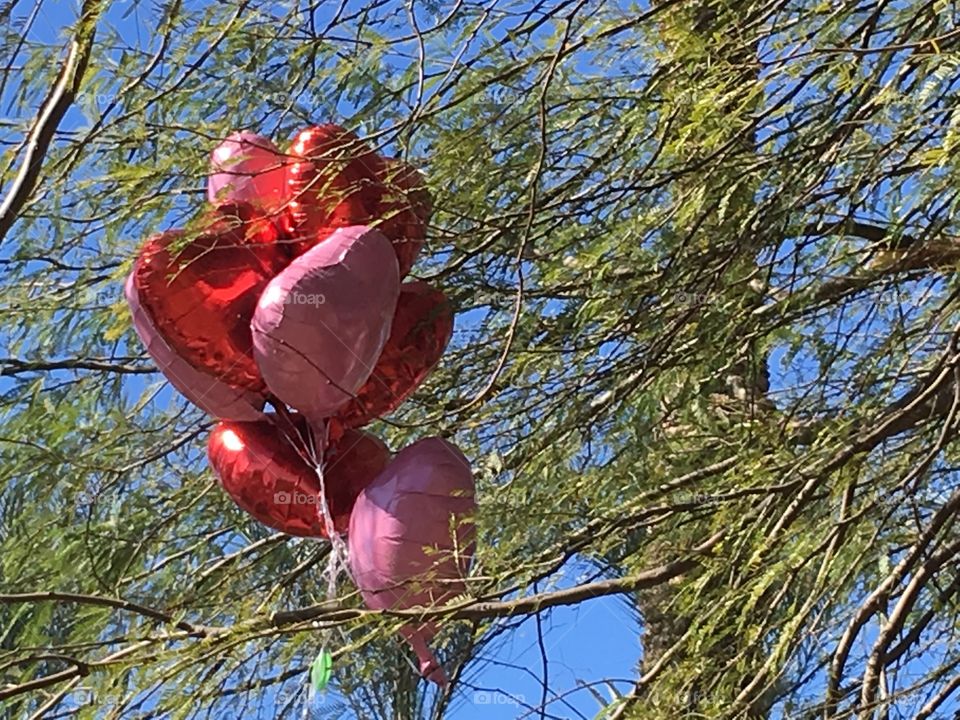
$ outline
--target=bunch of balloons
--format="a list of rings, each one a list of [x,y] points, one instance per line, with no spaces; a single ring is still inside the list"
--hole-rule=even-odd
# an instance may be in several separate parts
[[[367,605],[375,609],[400,609],[440,603],[461,592],[473,551],[474,484],[468,462],[455,446],[437,437],[414,443],[392,458],[384,442],[360,428],[396,408],[415,391],[440,358],[452,334],[453,313],[443,292],[421,281],[404,281],[424,243],[432,202],[418,171],[402,161],[383,157],[353,133],[333,124],[302,130],[284,153],[267,138],[245,131],[230,136],[213,151],[207,189],[210,205],[195,228],[163,232],[144,243],[124,287],[137,334],[168,381],[198,407],[220,420],[208,440],[208,458],[222,486],[238,506],[268,526],[293,535],[328,538],[335,543],[346,533],[350,569]],[[447,679],[427,645],[435,629],[432,622],[406,625],[402,632],[417,654],[422,675],[442,685]]]

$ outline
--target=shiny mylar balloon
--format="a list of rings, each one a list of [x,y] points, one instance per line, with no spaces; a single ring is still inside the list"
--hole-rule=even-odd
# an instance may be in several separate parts
[[[440,438],[427,438],[402,450],[358,497],[352,512],[348,537],[350,562],[352,573],[366,604],[372,609],[406,609],[417,606],[432,607],[445,602],[462,592],[474,549],[475,488],[470,467],[465,457],[454,445]],[[427,645],[435,632],[434,623],[408,624],[400,632],[418,655],[422,675],[441,685],[446,684],[446,675]]]
[[[284,431],[279,430],[274,415],[268,420],[256,422],[222,422],[215,427],[208,442],[208,458],[223,488],[239,506],[263,524],[291,535],[325,537],[326,531],[320,508],[320,484],[316,470],[306,459],[306,423],[302,417],[294,416],[296,436],[289,427]],[[378,438],[360,431],[350,431],[324,452],[324,482],[328,507],[336,529],[340,534],[347,531],[352,508],[359,492],[371,482],[389,461],[389,451]]]
[[[243,202],[274,210],[283,205],[290,197],[290,189],[287,179],[287,159],[269,139],[251,132],[244,131],[232,134],[211,153],[211,173],[208,179],[208,198],[212,203],[219,204],[226,202]]]
[[[421,281],[413,281],[402,284],[388,339],[370,377],[349,404],[337,412],[336,419],[346,427],[359,427],[394,410],[413,393],[440,359],[451,337],[453,326],[453,312],[448,300],[442,292]]]
[[[412,166],[400,160],[387,160],[383,178],[385,188],[377,212],[379,220],[376,226],[390,239],[398,258],[401,277],[405,276],[412,267],[425,240],[427,223],[432,211],[432,200],[422,175]]]
[[[353,133],[339,126],[329,124],[306,129],[296,136],[290,150],[293,161],[290,167],[289,178],[291,197],[290,206],[292,222],[289,234],[294,238],[293,255],[301,254],[323,237],[322,230],[351,225],[365,225],[379,229],[391,242],[397,256],[401,278],[409,272],[425,239],[426,227],[432,208],[432,202],[422,177],[416,169],[401,160],[385,160]]]
[[[385,468],[390,460],[390,453],[386,445],[377,437],[365,431],[350,429],[336,440],[331,442],[324,455],[325,486],[337,532],[344,534],[348,532],[350,516],[358,496]]]
[[[233,420],[256,420],[262,417],[263,398],[249,391],[227,385],[208,374],[197,370],[179,356],[165,341],[141,305],[132,273],[126,280],[124,291],[131,312],[134,328],[149,354],[168,381],[189,400],[214,417]]]
[[[163,339],[187,363],[229,385],[258,392],[265,389],[252,355],[250,321],[259,296],[270,280],[287,265],[288,256],[276,243],[278,232],[274,224],[246,205],[230,205],[217,208],[212,224],[194,239],[186,239],[181,231],[167,232],[150,239],[142,249],[134,267],[134,282],[141,305]]]
[[[290,201],[290,212],[293,222],[292,234],[299,244],[294,249],[294,255],[303,253],[324,237],[324,233],[331,228],[359,225],[369,225],[377,210],[382,188],[377,179],[382,167],[382,159],[353,133],[332,123],[303,130],[295,137],[289,152],[293,161],[289,169]]]
[[[310,250],[296,259],[267,285],[261,295],[251,324],[256,362],[270,391],[286,404],[302,412],[314,423],[331,415],[358,391],[370,375],[388,337],[399,291],[397,263],[388,240],[378,231],[361,226],[338,229]]]

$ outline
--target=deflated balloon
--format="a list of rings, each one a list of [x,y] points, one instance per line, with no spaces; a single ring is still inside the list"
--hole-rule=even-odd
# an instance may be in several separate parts
[[[290,187],[287,181],[287,165],[286,158],[269,139],[251,132],[244,131],[232,134],[211,153],[211,173],[208,179],[208,199],[215,204],[227,202],[245,202],[271,210],[281,207],[290,198]]]
[[[301,411],[314,423],[330,416],[359,390],[370,375],[388,337],[399,291],[399,282],[396,259],[386,238],[377,231],[361,226],[339,229],[292,263],[269,283],[260,297],[252,322],[254,356],[269,390],[285,403]]]
[[[262,417],[263,398],[254,393],[222,383],[213,376],[197,370],[179,356],[165,341],[141,305],[132,273],[126,280],[124,291],[132,316],[134,328],[152,359],[173,387],[208,414],[218,418],[233,420],[256,420]]]
[[[320,483],[316,469],[308,460],[306,437],[307,425],[302,416],[293,416],[297,434],[291,429],[279,430],[274,414],[267,420],[255,422],[221,422],[213,431],[208,442],[208,458],[222,486],[238,506],[263,524],[291,535],[327,537],[320,506]],[[348,531],[350,513],[357,496],[388,463],[389,452],[384,444],[374,436],[360,431],[349,431],[324,452],[324,484],[328,508],[338,533]]]
[[[336,418],[346,427],[359,427],[394,410],[415,391],[440,359],[450,339],[453,328],[453,312],[448,300],[442,292],[421,281],[413,281],[402,284],[388,339],[370,377],[351,402],[337,413]]]
[[[405,448],[357,498],[350,521],[349,550],[352,573],[366,603],[372,609],[406,609],[417,606],[430,607],[443,603],[462,592],[474,549],[475,488],[468,461],[455,446],[440,438],[427,438]],[[446,675],[427,645],[436,630],[432,623],[406,625],[401,631],[419,657],[421,674],[439,684],[446,684]]]
[[[229,385],[258,392],[265,389],[252,355],[250,323],[259,296],[270,280],[287,265],[288,256],[276,242],[278,232],[274,224],[247,205],[232,205],[217,208],[213,223],[194,239],[187,238],[182,231],[172,231],[151,238],[142,249],[134,267],[133,280],[142,307],[159,333],[171,348],[190,365]]]

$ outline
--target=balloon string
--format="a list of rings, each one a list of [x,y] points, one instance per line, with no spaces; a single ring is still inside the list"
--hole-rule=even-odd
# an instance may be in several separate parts
[[[315,701],[316,696],[316,692],[314,689],[312,684],[309,679],[309,674],[308,672],[307,691],[306,701],[303,706],[303,711],[301,716],[302,720],[310,720],[312,713],[311,709]]]
[[[327,581],[327,600],[335,599],[337,593],[336,586],[340,575],[344,573],[350,576],[348,561],[348,549],[334,522],[327,498],[325,475],[325,453],[329,443],[329,422],[325,419],[318,424],[309,424],[303,436],[299,431],[289,411],[284,404],[271,396],[268,401],[274,408],[280,429],[294,449],[306,462],[314,468],[318,481],[319,489],[317,506],[317,514],[325,533],[331,544],[331,551],[324,577]],[[319,438],[315,437],[314,430],[319,428],[321,433]]]
[[[314,455],[311,451],[312,445],[312,438],[304,438],[288,409],[282,402],[271,396],[267,399],[276,412],[274,423],[300,458],[310,465],[314,465]]]
[[[267,400],[276,410],[276,425],[299,456],[314,469],[318,482],[318,500],[316,504],[317,514],[325,533],[331,544],[331,550],[323,576],[326,580],[326,599],[330,601],[336,599],[338,579],[343,572],[350,576],[347,545],[337,530],[327,498],[325,471],[325,454],[329,444],[329,422],[325,419],[318,424],[306,423],[302,434],[289,410],[282,402],[272,397]],[[312,665],[307,678],[306,696],[301,720],[310,720],[318,697],[323,697],[329,674],[329,665],[324,671],[323,686],[315,686],[314,667]],[[320,635],[321,650],[313,664],[328,655],[326,648],[330,633],[330,629],[322,629]],[[319,430],[319,438],[315,433]]]
[[[342,572],[349,575],[348,562],[348,552],[346,544],[336,528],[327,499],[325,475],[325,451],[328,445],[329,433],[329,424],[325,419],[320,425],[322,435],[319,441],[319,448],[312,432],[308,434],[309,450],[318,480],[319,488],[319,501],[317,505],[319,518],[331,543],[331,552],[324,575],[327,581],[327,600],[334,600],[337,595],[337,582]]]
[[[329,421],[323,420],[319,425],[309,424],[305,437],[307,454],[316,474],[319,487],[319,496],[317,504],[317,513],[331,545],[331,550],[323,576],[326,580],[326,598],[329,602],[337,597],[337,583],[341,573],[346,573],[349,577],[348,552],[346,544],[337,530],[327,499],[325,472],[325,454],[329,444]],[[307,695],[303,713],[303,720],[308,720],[313,714],[311,710],[323,692],[314,687],[312,677],[308,676],[307,683]],[[321,656],[325,653],[330,631],[325,629],[321,633]],[[317,429],[320,433],[320,438],[314,436]]]

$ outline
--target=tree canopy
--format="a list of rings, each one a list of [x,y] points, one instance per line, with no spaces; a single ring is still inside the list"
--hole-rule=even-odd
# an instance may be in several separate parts
[[[301,712],[304,682],[321,634],[334,638],[336,696],[322,717],[452,718],[480,658],[506,640],[520,619],[609,596],[620,596],[639,617],[644,652],[629,691],[599,697],[598,718],[948,718],[960,705],[960,533],[956,438],[960,407],[959,190],[960,8],[950,0],[556,0],[265,2],[85,0],[78,6],[13,0],[2,5],[0,224],[0,717],[295,717]],[[412,274],[443,288],[458,310],[455,336],[442,362],[415,396],[373,429],[395,450],[427,434],[452,438],[473,463],[478,485],[478,553],[466,596],[426,612],[442,625],[440,651],[454,681],[444,694],[427,688],[394,635],[404,615],[366,612],[349,581],[329,603],[321,579],[329,547],[272,532],[245,515],[219,490],[202,454],[212,420],[171,391],[133,334],[121,287],[141,242],[152,233],[191,222],[203,206],[209,152],[234,129],[254,129],[284,145],[297,129],[335,121],[421,169],[435,200],[428,242]],[[543,698],[527,698],[529,717],[569,717],[543,660]]]

